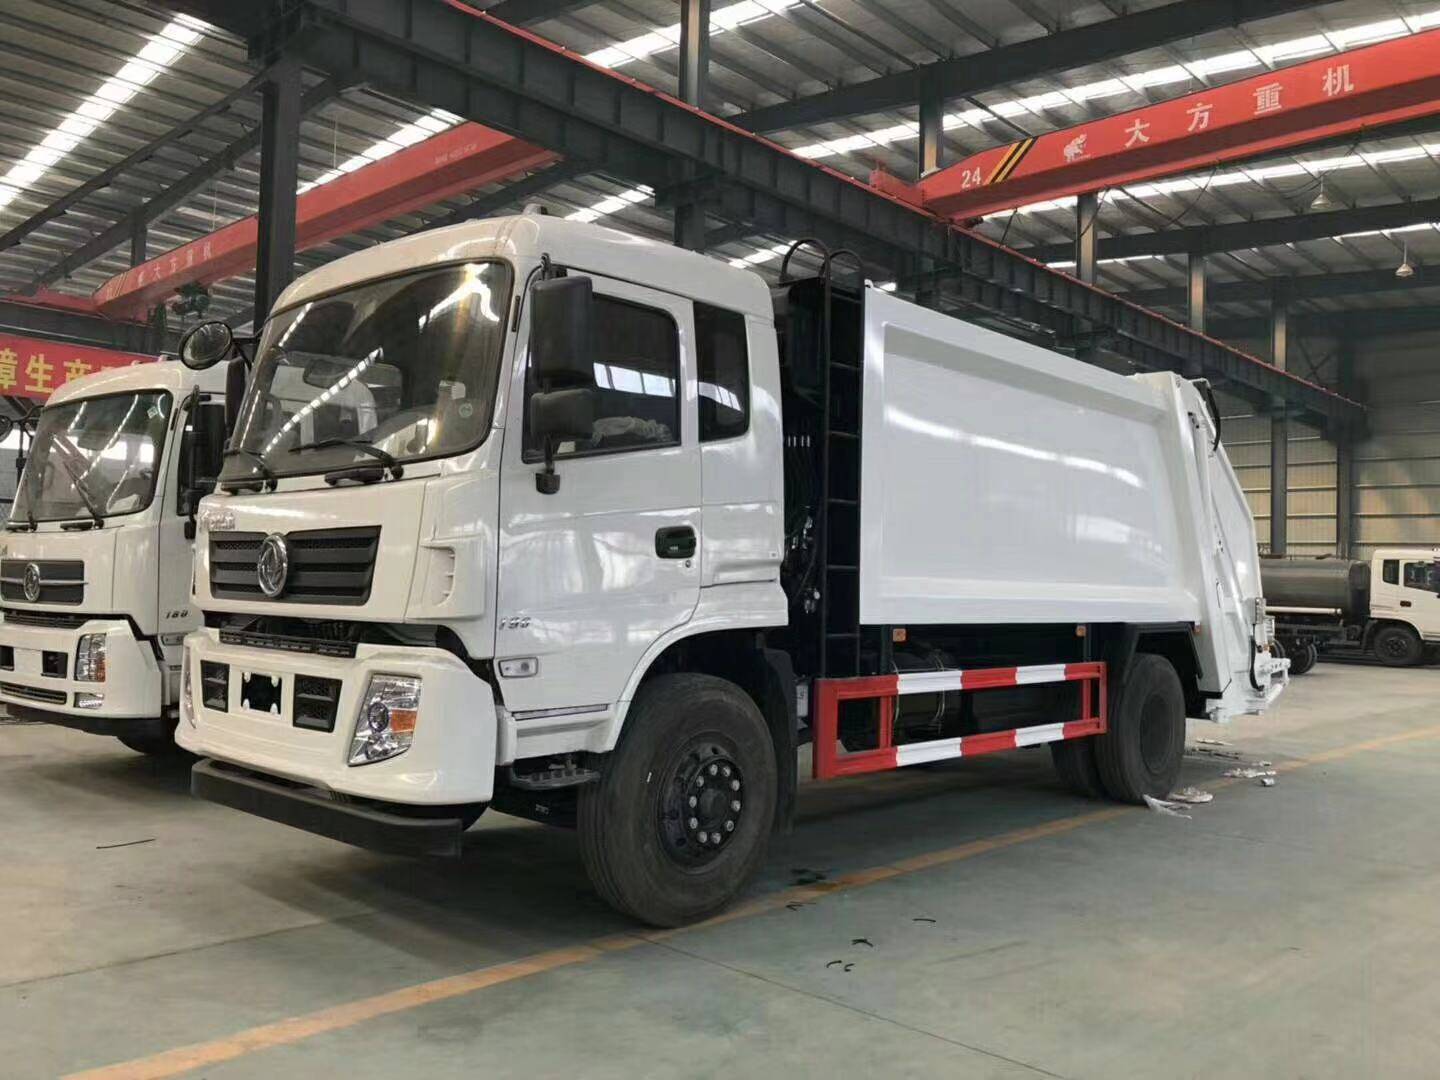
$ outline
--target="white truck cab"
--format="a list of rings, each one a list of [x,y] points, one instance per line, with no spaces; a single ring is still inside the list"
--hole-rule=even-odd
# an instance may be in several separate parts
[[[205,485],[219,471],[224,434],[223,371],[194,372],[171,360],[100,372],[66,383],[43,407],[0,550],[0,702],[12,713],[92,733],[112,735],[140,752],[165,753],[173,746],[183,636],[200,623],[189,597],[195,508]]]
[[[205,625],[187,638],[178,744],[198,755],[192,790],[210,800],[345,841],[386,850],[457,854],[464,830],[487,807],[578,828],[590,879],[609,903],[648,922],[671,925],[718,911],[756,872],[771,829],[788,823],[797,785],[797,743],[813,739],[817,779],[1048,743],[1063,780],[1084,794],[1135,801],[1167,793],[1179,774],[1187,716],[1217,721],[1266,708],[1286,685],[1286,663],[1271,659],[1252,520],[1201,388],[1169,373],[1125,378],[836,278],[828,255],[821,275],[771,286],[750,270],[594,225],[529,214],[425,232],[334,261],[291,284],[266,320],[217,490],[201,503],[194,583]]]
[[[1440,550],[1405,548],[1379,548],[1372,554],[1371,597],[1371,617],[1408,624],[1419,638],[1426,643],[1440,643]]]

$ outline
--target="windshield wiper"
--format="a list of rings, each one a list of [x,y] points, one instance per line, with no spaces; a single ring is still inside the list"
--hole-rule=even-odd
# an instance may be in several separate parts
[[[278,486],[278,478],[270,467],[262,454],[242,447],[232,447],[224,450],[222,457],[242,456],[255,464],[259,479],[222,481],[221,487],[228,491],[237,491],[256,488],[262,491],[267,484],[272,491]]]
[[[348,447],[377,459],[390,473],[393,480],[403,477],[403,467],[393,455],[373,444],[361,436],[332,437],[301,444],[289,449],[289,454],[306,450],[339,447]]]
[[[93,520],[95,528],[103,527],[103,517],[90,495],[83,485],[82,478],[64,457],[56,455],[55,459],[71,481],[78,496]]]

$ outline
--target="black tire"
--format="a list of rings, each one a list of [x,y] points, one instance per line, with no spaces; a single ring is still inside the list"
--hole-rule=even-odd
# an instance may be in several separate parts
[[[1098,799],[1104,798],[1106,794],[1095,757],[1094,737],[1081,739],[1074,739],[1051,743],[1050,750],[1055,771],[1065,787],[1075,794],[1085,798]]]
[[[774,818],[778,784],[774,747],[766,722],[753,701],[734,684],[712,676],[688,674],[661,675],[643,684],[629,710],[619,742],[599,781],[580,788],[577,822],[582,859],[594,888],[610,906],[643,922],[663,928],[684,925],[716,913],[732,901],[759,870],[765,855]],[[689,813],[691,795],[699,801],[691,818],[675,815]],[[724,830],[724,821],[734,822],[733,830]]]
[[[1418,665],[1423,658],[1424,646],[1419,636],[1411,627],[1392,624],[1383,627],[1376,633],[1372,642],[1372,648],[1376,656],[1383,664],[1393,667],[1410,667]]]
[[[1095,758],[1105,790],[1115,800],[1130,803],[1143,803],[1146,795],[1161,799],[1169,795],[1178,779],[1182,763],[1186,731],[1185,697],[1179,677],[1170,662],[1157,654],[1136,653],[1110,712],[1107,734],[1095,737]]]
[[[1295,647],[1290,653],[1290,675],[1295,676],[1303,675],[1312,669],[1318,658],[1318,649],[1313,645]]]
[[[1312,643],[1307,646],[1307,651],[1309,655],[1309,665],[1311,669],[1319,662],[1320,656],[1320,650],[1318,644]]]

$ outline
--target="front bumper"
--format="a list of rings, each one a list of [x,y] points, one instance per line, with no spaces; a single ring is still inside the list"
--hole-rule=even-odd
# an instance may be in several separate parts
[[[25,710],[27,714],[46,721],[98,734],[154,734],[163,729],[162,672],[150,642],[137,639],[128,621],[112,619],[95,619],[75,628],[51,628],[8,622],[0,623],[0,645],[13,649],[14,669],[0,669],[0,701],[13,711]],[[77,645],[84,634],[106,634],[106,679],[102,683],[74,681],[73,677]],[[42,656],[47,652],[65,655],[64,678],[42,674]],[[76,693],[103,695],[103,700],[96,708],[76,708]]]
[[[307,791],[239,768],[212,761],[201,761],[192,768],[192,794],[200,798],[359,847],[393,854],[459,857],[465,824],[459,817],[411,817],[363,806],[338,803],[318,793]]]
[[[497,715],[491,688],[448,651],[428,647],[359,645],[354,658],[339,658],[222,643],[217,630],[205,628],[186,638],[194,711],[182,707],[175,741],[192,753],[292,783],[360,798],[409,806],[449,806],[489,802],[493,793],[497,743]],[[412,746],[397,757],[359,766],[348,765],[350,746],[362,699],[372,675],[419,676],[423,690]],[[335,680],[341,683],[333,731],[295,726],[294,688],[300,675]],[[240,692],[243,674],[280,679],[278,711],[264,712],[244,706]],[[225,709],[205,705],[201,666],[208,661],[229,665],[228,694]]]

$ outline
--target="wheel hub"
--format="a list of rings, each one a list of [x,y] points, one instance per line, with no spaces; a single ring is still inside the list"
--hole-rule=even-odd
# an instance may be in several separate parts
[[[704,742],[691,748],[679,761],[666,786],[660,807],[659,824],[665,850],[673,859],[687,866],[701,866],[711,861],[723,851],[739,825],[744,809],[744,780],[738,765],[720,746]]]

